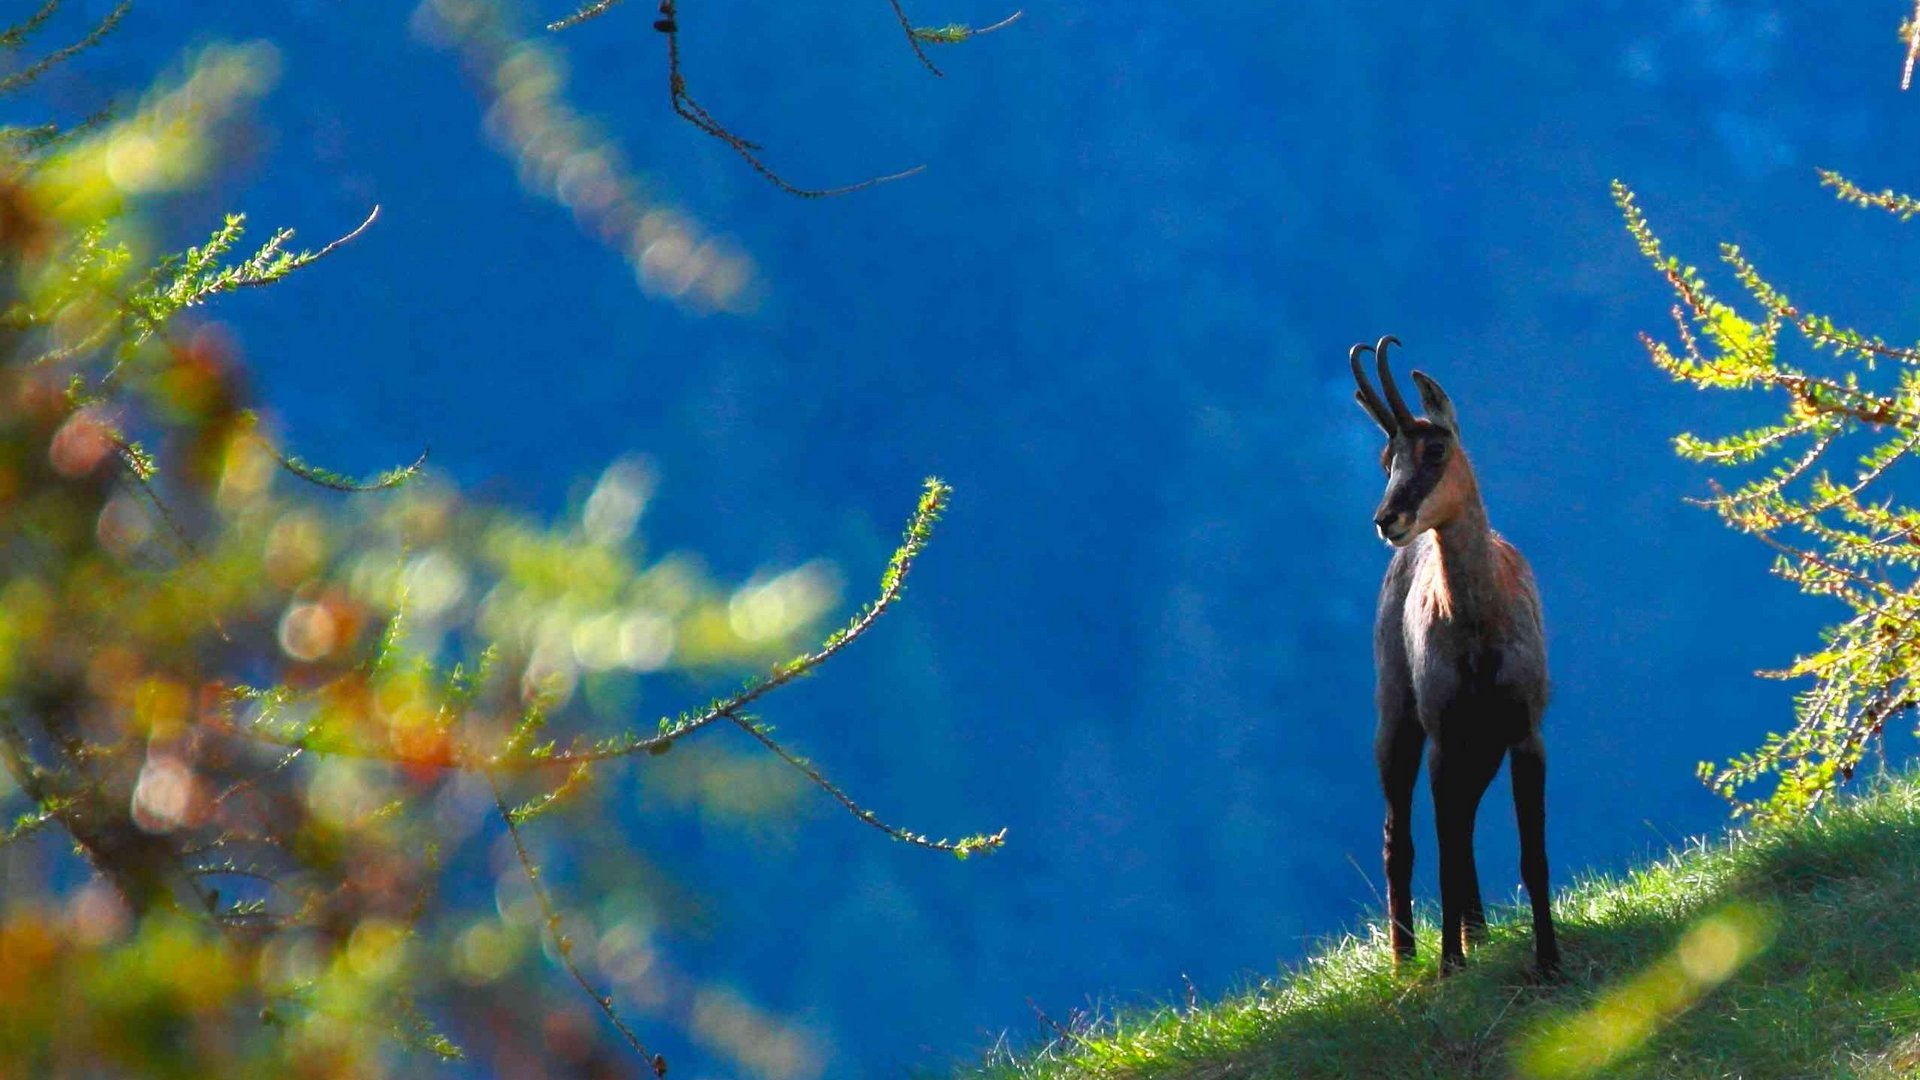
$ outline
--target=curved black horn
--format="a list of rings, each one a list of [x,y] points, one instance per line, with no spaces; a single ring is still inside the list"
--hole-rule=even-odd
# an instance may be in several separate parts
[[[1373,347],[1360,342],[1352,346],[1349,354],[1350,364],[1359,389],[1359,398],[1363,406],[1381,428],[1389,435],[1395,434],[1396,427],[1391,414],[1369,382],[1361,365],[1360,356],[1363,352],[1373,352]]]
[[[1415,419],[1398,390],[1392,378],[1388,363],[1388,346],[1402,344],[1392,335],[1385,335],[1379,339],[1375,349],[1381,386],[1396,422],[1401,429],[1411,428]]]

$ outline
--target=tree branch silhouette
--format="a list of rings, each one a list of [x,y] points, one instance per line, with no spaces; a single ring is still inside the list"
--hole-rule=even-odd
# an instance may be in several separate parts
[[[910,177],[924,170],[924,165],[839,186],[815,188],[794,184],[764,161],[762,145],[742,137],[722,123],[691,95],[682,67],[679,43],[680,24],[677,0],[660,0],[653,29],[666,37],[669,100],[675,114],[699,130],[729,147],[766,181],[785,193],[807,199],[841,196]],[[1021,17],[1019,11],[987,27],[975,29],[958,24],[937,28],[915,28],[899,0],[888,0],[914,56],[936,78],[944,75],[925,51],[924,44],[953,44],[1006,27]],[[552,31],[565,31],[608,13],[620,0],[594,0],[546,27]]]

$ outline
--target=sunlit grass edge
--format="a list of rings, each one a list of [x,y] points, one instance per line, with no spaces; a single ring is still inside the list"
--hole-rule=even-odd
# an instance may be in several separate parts
[[[1212,1004],[1185,1002],[1122,1010],[1072,1028],[1059,1016],[1025,1045],[1013,1035],[989,1052],[985,1064],[956,1071],[964,1080],[1048,1080],[1084,1077],[1176,1077],[1199,1080],[1311,1077],[1920,1077],[1920,778],[1911,775],[1879,783],[1810,821],[1771,833],[1693,842],[1621,876],[1589,876],[1558,894],[1555,907],[1565,927],[1566,977],[1544,986],[1532,979],[1529,931],[1520,909],[1503,909],[1464,975],[1438,979],[1432,913],[1422,913],[1421,963],[1396,974],[1378,923],[1328,941],[1297,968]]]

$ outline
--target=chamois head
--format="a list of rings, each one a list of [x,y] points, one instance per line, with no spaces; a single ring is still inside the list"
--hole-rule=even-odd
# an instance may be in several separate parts
[[[1350,351],[1350,361],[1357,384],[1356,399],[1389,438],[1382,454],[1382,466],[1388,477],[1386,490],[1374,518],[1380,536],[1396,548],[1407,545],[1421,532],[1451,521],[1472,494],[1472,480],[1459,445],[1459,427],[1452,404],[1440,385],[1418,370],[1411,372],[1427,416],[1415,417],[1398,391],[1388,367],[1388,347],[1401,343],[1391,335],[1381,337],[1375,346],[1355,344]],[[1360,362],[1362,352],[1375,352],[1384,403],[1367,379]]]

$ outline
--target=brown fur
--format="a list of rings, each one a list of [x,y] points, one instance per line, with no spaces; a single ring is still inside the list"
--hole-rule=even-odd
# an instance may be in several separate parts
[[[1480,801],[1504,759],[1510,761],[1521,842],[1521,872],[1532,906],[1537,964],[1544,974],[1557,970],[1559,956],[1551,915],[1545,844],[1545,756],[1539,729],[1547,700],[1546,652],[1541,607],[1531,572],[1518,550],[1491,529],[1471,465],[1460,445],[1452,404],[1435,382],[1415,373],[1429,417],[1417,418],[1397,407],[1384,360],[1380,367],[1389,398],[1381,405],[1364,385],[1360,403],[1387,432],[1387,488],[1374,522],[1396,550],[1382,585],[1375,634],[1379,722],[1374,745],[1387,805],[1384,854],[1389,887],[1390,935],[1397,960],[1413,957],[1411,797],[1424,755],[1440,834],[1443,973],[1463,964],[1467,942],[1484,935],[1485,921],[1473,856],[1474,823]]]

